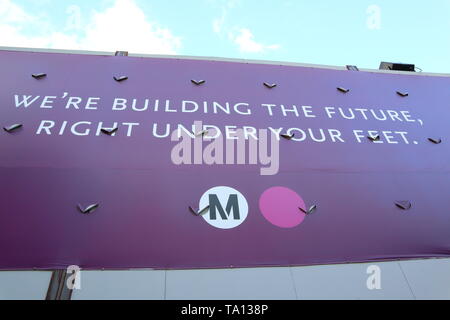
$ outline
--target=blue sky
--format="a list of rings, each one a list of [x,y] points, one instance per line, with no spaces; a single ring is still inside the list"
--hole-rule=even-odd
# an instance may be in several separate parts
[[[364,68],[378,68],[379,61],[393,61],[413,63],[427,72],[450,73],[450,0],[432,0],[428,1],[408,0],[346,0],[340,1],[320,0],[160,0],[0,0],[0,46],[12,46],[106,51],[125,50],[135,53],[171,54],[269,60],[335,65],[354,64]]]

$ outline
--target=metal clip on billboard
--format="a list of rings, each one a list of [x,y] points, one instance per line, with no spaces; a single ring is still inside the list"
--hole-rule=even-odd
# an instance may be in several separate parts
[[[201,268],[309,265],[450,256],[450,175],[449,123],[450,78],[446,76],[361,71],[355,72],[331,68],[178,58],[114,56],[2,50],[0,64],[4,80],[0,89],[0,176],[0,269],[53,269],[76,265],[85,269],[108,268]]]

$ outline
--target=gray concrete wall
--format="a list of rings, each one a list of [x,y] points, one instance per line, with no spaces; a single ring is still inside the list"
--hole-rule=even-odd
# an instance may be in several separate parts
[[[222,299],[227,300],[238,299],[450,299],[450,259],[428,259],[397,262],[389,262],[299,267],[227,269],[193,270],[137,270],[115,271],[81,271],[81,290],[74,290],[72,299],[196,299]],[[2,271],[0,275],[0,299],[44,299],[51,273],[39,271]],[[372,265],[377,265],[381,272],[381,289],[368,290],[366,282],[369,276],[366,269]]]

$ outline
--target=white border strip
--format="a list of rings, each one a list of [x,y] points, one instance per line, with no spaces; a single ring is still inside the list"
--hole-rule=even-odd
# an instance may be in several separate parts
[[[259,60],[232,58],[197,56],[169,55],[145,54],[133,53],[129,53],[129,57],[137,57],[156,58],[197,60],[228,62],[275,65],[284,66],[298,66],[303,67],[324,69],[343,70],[347,70],[345,66],[336,66],[326,65],[310,64],[290,62]],[[79,54],[106,56],[114,56],[115,52],[96,51],[78,50],[51,49],[43,48],[6,47],[0,45],[0,51],[17,51],[22,52],[45,53]],[[409,72],[405,71],[381,70],[360,68],[359,70],[363,72],[407,75],[414,76],[427,76],[450,77],[450,74],[446,73]]]

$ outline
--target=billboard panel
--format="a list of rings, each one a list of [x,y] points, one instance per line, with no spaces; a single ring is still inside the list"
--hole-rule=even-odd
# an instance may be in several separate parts
[[[219,61],[0,51],[3,80],[0,90],[0,117],[4,130],[0,134],[0,269],[62,268],[75,264],[83,268],[202,268],[306,265],[450,256],[450,175],[449,122],[450,77],[363,72],[306,67]]]

